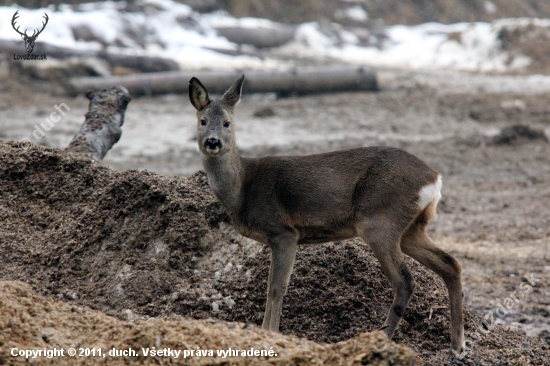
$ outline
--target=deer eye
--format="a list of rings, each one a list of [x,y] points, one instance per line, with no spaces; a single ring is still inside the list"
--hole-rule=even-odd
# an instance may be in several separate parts
[[[230,126],[230,122],[228,121],[227,121],[223,123],[223,125],[226,129],[227,128]]]
[[[200,122],[202,126],[206,126],[207,122],[205,119],[201,119]]]

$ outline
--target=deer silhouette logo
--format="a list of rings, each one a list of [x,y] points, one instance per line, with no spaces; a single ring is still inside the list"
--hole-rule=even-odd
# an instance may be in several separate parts
[[[20,34],[25,43],[26,50],[28,54],[32,54],[35,44],[35,42],[38,36],[45,28],[48,22],[49,18],[47,14],[44,15],[45,22],[41,22],[43,23],[42,29],[38,30],[34,30],[32,35],[29,36],[26,29],[24,33],[19,30],[19,26],[16,27],[15,23],[18,17],[19,17],[17,10],[12,18],[12,26],[16,32]]]

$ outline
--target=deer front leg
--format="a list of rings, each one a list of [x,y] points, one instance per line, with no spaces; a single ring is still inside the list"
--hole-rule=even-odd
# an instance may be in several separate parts
[[[272,238],[269,242],[271,249],[271,262],[268,281],[267,299],[262,328],[265,329],[278,332],[282,307],[283,298],[286,293],[292,271],[297,249],[297,236],[293,233],[289,233]]]

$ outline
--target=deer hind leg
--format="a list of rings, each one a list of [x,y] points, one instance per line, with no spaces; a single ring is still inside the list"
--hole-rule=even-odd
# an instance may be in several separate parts
[[[289,234],[276,237],[270,240],[271,254],[271,262],[268,281],[267,299],[262,328],[265,329],[278,332],[282,307],[283,298],[286,293],[292,271],[297,249],[297,237],[293,234]]]
[[[459,262],[451,256],[442,250],[436,247],[432,240],[428,235],[425,229],[430,217],[428,208],[415,221],[408,229],[403,236],[401,240],[401,249],[407,255],[413,258],[434,272],[442,278],[448,290],[450,301],[451,323],[451,346],[455,350],[461,353],[464,349],[463,303],[462,294],[461,271],[461,266]]]
[[[364,241],[368,243],[379,262],[383,272],[390,282],[393,290],[393,302],[387,316],[387,318],[382,328],[389,338],[393,337],[394,332],[403,316],[405,309],[414,290],[415,284],[414,278],[406,265],[404,261],[404,256],[399,246],[399,236],[394,235],[399,230],[388,230],[384,233],[379,233],[377,228],[376,232],[366,231],[362,237]]]

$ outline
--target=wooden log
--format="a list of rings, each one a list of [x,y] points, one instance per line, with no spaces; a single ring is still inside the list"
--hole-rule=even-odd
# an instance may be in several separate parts
[[[282,24],[276,24],[271,27],[259,28],[253,28],[234,26],[215,27],[217,33],[232,42],[240,45],[245,44],[251,45],[258,48],[265,48],[282,46],[293,39],[296,31],[296,27]]]
[[[86,92],[86,97],[90,100],[89,109],[85,116],[85,120],[81,127],[80,131],[74,136],[65,151],[84,155],[99,162],[101,162],[107,153],[120,138],[122,130],[126,108],[131,99],[130,95],[124,87],[119,86],[106,89]]]
[[[201,48],[230,56],[249,56],[261,58],[263,57],[263,55],[260,50],[252,49],[245,50],[240,47],[236,49],[229,49],[213,47],[205,47],[207,46]]]
[[[375,72],[372,68],[364,66],[339,66],[304,67],[287,70],[252,70],[245,72],[246,78],[245,90],[249,93],[263,93],[274,92],[280,95],[299,94],[309,94],[346,91],[377,91],[377,81]],[[187,94],[189,80],[193,77],[199,78],[203,84],[209,85],[209,90],[213,93],[222,93],[244,72],[240,71],[178,71],[170,72],[126,75],[107,77],[83,77],[70,79],[66,87],[69,94],[77,94],[93,88],[103,88],[115,85],[121,85],[128,89],[132,95],[147,95],[173,93]]]
[[[110,63],[112,67],[116,66],[123,67],[143,72],[158,72],[179,70],[179,66],[177,62],[173,60],[160,57],[130,55],[120,54],[110,52],[108,53],[100,53],[99,56],[105,59]]]
[[[70,57],[98,57],[98,51],[90,50],[84,50],[72,49],[64,47],[61,47],[41,42],[36,42],[33,52],[34,55],[46,54],[46,56],[60,59],[64,59]],[[26,52],[23,41],[18,41],[0,40],[0,52],[6,52],[12,54],[26,54]]]
[[[77,57],[86,58],[95,57],[104,59],[113,67],[122,67],[144,72],[158,72],[179,70],[179,66],[175,60],[158,57],[149,56],[131,55],[110,52],[90,50],[81,50],[55,46],[47,43],[37,42],[34,49],[33,54],[39,55],[44,54],[48,57],[59,59],[65,59],[71,57]],[[24,41],[14,41],[0,40],[0,52],[7,52],[11,54],[25,54]]]

